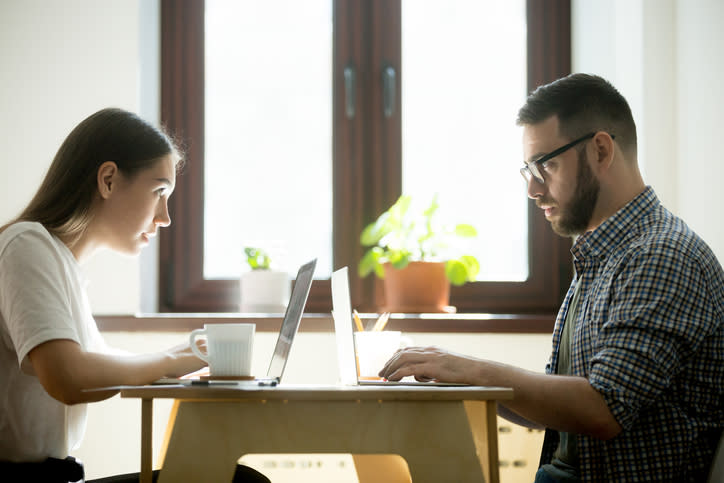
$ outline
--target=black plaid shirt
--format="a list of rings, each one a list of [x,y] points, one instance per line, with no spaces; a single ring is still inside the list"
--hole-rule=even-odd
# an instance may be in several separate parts
[[[572,249],[577,276],[582,284],[575,329],[571,342],[571,374],[586,377],[601,394],[623,430],[616,438],[605,441],[586,436],[577,435],[581,480],[609,482],[640,481],[705,482],[724,423],[724,274],[719,263],[707,245],[681,220],[662,207],[652,188],[648,188],[596,229],[578,238]],[[563,323],[575,284],[574,279],[558,315],[553,335],[553,353],[545,372],[555,372]],[[558,432],[547,430],[540,463],[549,463],[558,442]]]

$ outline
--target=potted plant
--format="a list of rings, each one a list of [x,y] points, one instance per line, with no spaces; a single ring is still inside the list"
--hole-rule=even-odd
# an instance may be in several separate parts
[[[240,312],[273,313],[284,313],[289,298],[291,281],[288,273],[271,269],[271,256],[264,249],[253,247],[245,247],[244,251],[247,263],[251,270],[242,274],[240,278],[240,296],[241,300],[240,307]]]
[[[422,210],[412,208],[412,197],[403,194],[393,205],[362,231],[360,241],[363,246],[370,247],[359,262],[358,273],[362,278],[373,272],[384,281],[385,305],[384,310],[396,312],[454,312],[455,308],[449,306],[449,296],[450,284],[459,285],[475,280],[480,268],[478,260],[473,256],[458,253],[455,242],[462,238],[477,237],[477,230],[467,223],[450,226],[440,225],[435,216],[439,207],[436,194],[429,206]]]

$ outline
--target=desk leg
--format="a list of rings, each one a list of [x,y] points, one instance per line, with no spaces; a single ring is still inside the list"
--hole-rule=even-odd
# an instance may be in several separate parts
[[[497,405],[496,401],[465,401],[464,404],[473,439],[486,482],[493,483],[499,483],[498,456],[497,421]]]
[[[152,447],[153,415],[153,399],[142,399],[141,438],[141,462],[140,483],[152,483]]]

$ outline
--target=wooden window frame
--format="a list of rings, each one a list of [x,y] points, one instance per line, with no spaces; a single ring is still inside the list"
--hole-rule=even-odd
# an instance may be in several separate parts
[[[371,277],[362,280],[354,275],[363,250],[357,239],[362,228],[393,202],[401,193],[401,124],[399,115],[385,119],[381,113],[381,67],[389,65],[400,67],[400,39],[401,5],[399,0],[334,0],[333,99],[333,234],[334,268],[349,265],[352,302],[362,310],[374,312],[381,293],[380,283]],[[177,180],[176,193],[168,202],[174,223],[160,234],[159,276],[159,312],[237,312],[239,299],[239,280],[212,280],[203,278],[204,120],[204,0],[161,0],[161,119],[164,126],[183,146],[188,161],[182,174]],[[530,277],[525,282],[475,282],[451,289],[451,303],[461,312],[537,314],[555,314],[571,280],[570,240],[556,236],[542,214],[531,200],[528,220]],[[570,73],[571,65],[570,0],[527,0],[528,32],[528,90]],[[353,119],[347,119],[339,96],[344,95],[343,70],[352,61],[359,75],[356,94],[358,113]],[[307,304],[307,312],[324,313],[331,311],[330,280],[315,280]],[[400,82],[397,82],[396,112],[400,113],[401,101]]]

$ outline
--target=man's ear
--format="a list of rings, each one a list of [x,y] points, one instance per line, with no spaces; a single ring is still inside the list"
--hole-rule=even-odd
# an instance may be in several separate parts
[[[119,171],[115,162],[111,161],[106,161],[98,168],[97,175],[97,185],[99,193],[102,199],[108,199],[114,190],[118,179]]]
[[[600,131],[593,137],[593,144],[596,154],[596,168],[601,174],[611,168],[614,158],[615,145],[612,137],[607,132]]]

